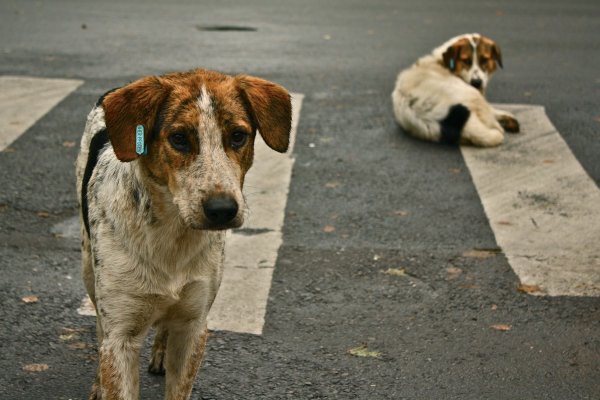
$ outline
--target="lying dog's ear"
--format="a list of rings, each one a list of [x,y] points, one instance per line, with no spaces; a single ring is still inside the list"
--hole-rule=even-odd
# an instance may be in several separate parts
[[[265,142],[271,148],[282,153],[288,150],[290,138],[291,122],[292,110],[290,96],[286,89],[274,83],[259,78],[243,75],[236,77],[238,84],[245,99],[248,103],[251,112],[259,131]]]
[[[498,65],[502,68],[503,68],[502,57],[501,51],[499,46],[494,42],[492,43],[491,49],[492,59],[494,59]]]
[[[143,125],[144,145],[149,141],[160,106],[168,94],[168,90],[158,77],[150,76],[138,80],[128,85],[118,89],[106,95],[102,102],[105,115],[105,121],[109,138],[117,157],[120,161],[129,162],[140,156],[136,151],[136,129],[138,125]]]
[[[458,58],[460,54],[460,50],[462,45],[457,42],[446,49],[442,56],[443,63],[450,71],[454,71],[456,68]]]

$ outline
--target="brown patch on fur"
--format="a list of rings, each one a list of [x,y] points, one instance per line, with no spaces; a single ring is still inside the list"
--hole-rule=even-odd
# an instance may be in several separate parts
[[[501,51],[498,45],[492,40],[486,37],[482,36],[477,44],[476,51],[478,58],[478,62],[482,70],[490,74],[494,72],[498,65],[502,68],[502,58]]]
[[[120,386],[118,372],[114,365],[114,359],[111,353],[100,350],[100,376],[102,387],[104,390],[103,396],[103,400],[119,400],[123,399],[120,393]]]
[[[177,400],[183,400],[187,399],[191,391],[194,382],[202,361],[208,337],[208,330],[205,330],[199,338],[195,349],[189,359],[188,365],[185,367],[184,376],[182,377],[180,389],[178,392]]]
[[[465,38],[463,38],[451,45],[443,54],[442,58],[444,66],[458,76],[462,70],[471,68],[473,59],[473,48],[469,40]]]
[[[253,162],[254,152],[254,142],[257,126],[253,119],[252,111],[248,109],[245,99],[238,86],[236,80],[234,78],[226,85],[207,85],[207,91],[212,97],[214,110],[222,135],[223,147],[228,157],[234,161],[239,165],[242,172],[240,176],[242,187],[244,180],[244,176],[251,166]],[[246,143],[241,148],[233,148],[231,142],[231,135],[237,131],[245,132],[248,136]]]

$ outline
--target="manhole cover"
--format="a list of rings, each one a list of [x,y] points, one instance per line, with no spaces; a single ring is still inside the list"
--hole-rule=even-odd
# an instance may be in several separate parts
[[[253,32],[257,31],[257,28],[247,26],[227,25],[197,25],[196,28],[200,31],[228,32],[230,31],[239,32]]]

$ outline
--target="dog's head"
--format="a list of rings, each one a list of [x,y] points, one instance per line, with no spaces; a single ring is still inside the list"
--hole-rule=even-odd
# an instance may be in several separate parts
[[[289,93],[281,86],[255,77],[242,75],[234,77],[206,70],[195,71],[143,78],[106,95],[102,103],[108,135],[117,158],[124,162],[136,161],[154,189],[169,198],[172,204],[153,205],[153,207],[170,207],[174,205],[185,225],[197,229],[227,229],[241,226],[244,219],[245,202],[242,191],[245,174],[252,165],[254,152],[253,148],[256,131],[260,133],[267,145],[278,152],[285,152],[289,146],[291,123],[291,105]],[[148,153],[141,155],[136,152],[136,127],[142,125]]]
[[[440,48],[441,60],[444,66],[454,74],[481,92],[484,93],[490,78],[498,66],[502,67],[502,55],[499,47],[493,40],[478,34],[466,34],[454,38],[447,42]]]

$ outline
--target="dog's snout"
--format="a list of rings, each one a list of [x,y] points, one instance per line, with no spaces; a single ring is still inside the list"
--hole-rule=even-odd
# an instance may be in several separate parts
[[[483,82],[481,79],[477,78],[470,80],[471,87],[472,86],[477,89],[481,89],[483,84]]]
[[[224,225],[232,221],[236,217],[239,207],[237,202],[233,198],[225,196],[221,196],[208,199],[203,204],[204,213],[211,224],[218,226]]]

